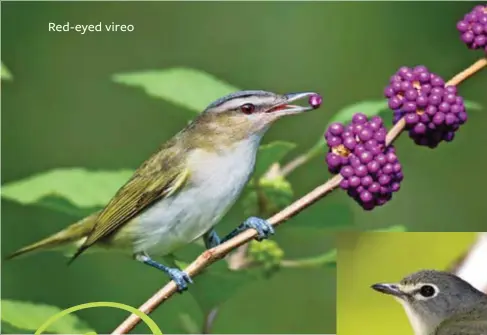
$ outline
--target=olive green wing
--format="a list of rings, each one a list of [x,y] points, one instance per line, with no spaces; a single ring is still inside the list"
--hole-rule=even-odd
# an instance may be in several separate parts
[[[487,311],[481,310],[475,310],[467,313],[460,314],[449,319],[441,323],[435,331],[434,335],[487,335]]]
[[[107,236],[129,221],[151,205],[156,201],[172,195],[183,187],[189,176],[189,171],[185,167],[181,158],[169,152],[162,152],[155,155],[137,170],[132,177],[116,194],[104,209],[100,213],[93,228],[85,241],[71,259],[70,263],[81,254],[81,253],[101,239]]]

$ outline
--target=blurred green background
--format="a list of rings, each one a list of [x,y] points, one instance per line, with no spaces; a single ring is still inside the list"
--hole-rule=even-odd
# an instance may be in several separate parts
[[[335,111],[356,101],[382,98],[382,91],[390,76],[402,65],[426,64],[433,72],[449,78],[475,61],[482,54],[470,51],[460,42],[455,26],[457,20],[475,4],[466,2],[412,2],[402,3],[380,2],[247,3],[199,2],[122,2],[57,3],[2,2],[2,60],[14,76],[13,81],[2,83],[2,184],[60,167],[82,167],[105,170],[136,167],[163,142],[184,126],[193,113],[164,101],[148,97],[143,91],[115,84],[110,78],[117,73],[185,66],[208,72],[242,89],[264,89],[279,92],[311,90],[324,94],[324,105],[319,111],[281,121],[270,130],[264,141],[285,140],[299,144],[289,159],[315,144]],[[278,229],[275,239],[285,251],[285,257],[291,259],[316,255],[335,247],[331,232],[340,229],[377,229],[399,224],[416,231],[478,231],[486,228],[485,194],[487,162],[482,156],[487,138],[484,128],[487,118],[485,109],[471,113],[469,120],[451,144],[442,144],[436,151],[415,147],[405,135],[396,143],[406,177],[401,190],[387,206],[365,213],[341,192],[335,192]],[[63,255],[45,253],[2,265],[2,292],[4,298],[47,303],[64,308],[89,301],[116,301],[138,306],[166,281],[164,276],[117,255],[84,256],[67,269]],[[256,280],[243,287],[221,307],[213,329],[214,333],[330,333],[335,331],[335,270],[331,268],[283,269],[269,279]],[[73,217],[42,208],[2,200],[2,250],[4,254],[62,228],[73,221]],[[172,298],[152,315],[165,333],[183,333],[179,316],[184,311],[202,325],[203,318],[190,293]],[[329,177],[322,158],[316,158],[289,176],[298,198]],[[135,32],[95,32],[82,35],[75,32],[48,32],[48,22],[66,23],[78,24],[114,23],[135,25]],[[109,332],[126,315],[118,310],[89,310],[78,314],[99,332]],[[480,73],[461,85],[460,92],[466,98],[487,107],[487,73]],[[244,218],[241,206],[236,206],[218,229],[226,233]],[[328,216],[338,206],[352,209],[354,216],[345,223]],[[198,254],[189,250],[183,253],[188,261]]]
[[[353,335],[357,334],[372,335],[408,335],[412,334],[412,329],[402,306],[393,298],[372,290],[370,286],[377,283],[389,283],[398,282],[407,275],[424,269],[446,270],[466,252],[475,240],[476,233],[453,233],[341,233],[338,237],[338,242],[337,301],[337,335]]]

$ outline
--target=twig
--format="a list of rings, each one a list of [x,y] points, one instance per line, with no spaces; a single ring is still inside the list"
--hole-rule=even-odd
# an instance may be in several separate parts
[[[322,266],[329,263],[336,261],[336,250],[332,250],[327,253],[312,257],[294,260],[285,260],[285,259],[280,262],[280,267],[295,268],[312,268]]]
[[[288,175],[297,168],[307,162],[309,158],[309,156],[305,154],[298,156],[282,167],[281,171],[281,175],[286,176]]]
[[[204,252],[184,270],[190,277],[194,277],[199,274],[202,270],[216,261],[224,257],[234,249],[252,240],[257,236],[257,232],[252,229],[243,232],[226,242]],[[339,186],[343,178],[339,175],[335,175],[323,184],[319,186],[278,213],[267,220],[271,225],[276,226],[296,215],[325,196]],[[168,299],[178,291],[175,282],[171,281],[158,291],[139,308],[143,312],[148,314]],[[446,85],[455,86],[483,68],[487,66],[487,58],[482,58],[446,83]],[[140,318],[136,315],[132,314],[114,330],[113,334],[126,334],[131,330],[140,322]],[[386,138],[386,144],[389,145],[396,139],[404,128],[405,122],[401,119],[389,132]]]
[[[230,254],[226,257],[229,269],[232,270],[239,270],[243,269],[247,267],[251,264],[251,261],[247,255],[249,244],[245,244],[235,249],[237,250]]]
[[[296,169],[309,161],[320,154],[325,146],[325,142],[323,141],[318,143],[313,146],[305,153],[295,158],[283,166],[280,170],[280,174],[284,177],[288,175]]]

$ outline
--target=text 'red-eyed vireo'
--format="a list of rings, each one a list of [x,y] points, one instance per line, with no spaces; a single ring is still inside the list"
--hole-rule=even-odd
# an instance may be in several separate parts
[[[177,285],[180,291],[186,289],[192,278],[178,268],[165,266],[153,260],[149,255],[164,256],[202,236],[207,248],[216,246],[248,228],[256,229],[260,240],[268,237],[275,232],[271,225],[261,218],[251,217],[224,238],[220,239],[213,228],[235,202],[251,176],[261,138],[272,123],[283,116],[296,114],[318,108],[322,98],[311,92],[280,95],[264,91],[240,91],[224,97],[212,103],[186,127],[163,145],[161,149],[141,165],[126,184],[120,188],[104,209],[91,215],[47,238],[16,251],[9,258],[36,250],[73,246],[77,248],[71,261],[93,245],[93,251],[100,248],[127,252],[137,260],[164,271]],[[308,97],[310,106],[299,106],[290,103]]]

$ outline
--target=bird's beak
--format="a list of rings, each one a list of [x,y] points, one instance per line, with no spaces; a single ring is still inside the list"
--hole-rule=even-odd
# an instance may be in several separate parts
[[[318,99],[322,99],[317,93],[313,92],[301,92],[299,93],[290,93],[283,96],[284,99],[277,104],[271,107],[266,113],[273,113],[277,112],[280,114],[296,114],[312,110],[318,108],[321,103],[312,105],[310,101],[309,102],[310,97],[315,97]],[[308,97],[307,106],[296,105],[290,103],[303,99]]]
[[[371,286],[371,288],[379,292],[390,295],[400,298],[406,295],[402,290],[401,291],[400,285],[397,284],[379,283]]]

